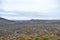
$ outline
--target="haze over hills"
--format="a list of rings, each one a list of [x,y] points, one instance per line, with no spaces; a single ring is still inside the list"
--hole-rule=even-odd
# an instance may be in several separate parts
[[[49,27],[50,29],[50,25],[52,27],[57,27],[55,26],[59,27],[60,23],[60,20],[41,20],[37,19],[25,20],[13,20],[15,21],[11,20],[10,20],[0,17],[0,26],[1,28],[0,29],[11,29],[9,30],[13,29],[11,30],[15,29],[22,28],[26,26],[27,27],[31,26],[32,27],[36,27],[37,29],[37,25],[39,27]]]
[[[0,22],[18,22],[19,23],[20,22],[29,24],[27,23],[60,23],[60,20],[43,20],[37,19],[25,20],[10,20],[0,17]]]

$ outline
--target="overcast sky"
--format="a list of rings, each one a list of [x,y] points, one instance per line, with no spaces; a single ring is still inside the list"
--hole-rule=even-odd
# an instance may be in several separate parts
[[[0,17],[1,17],[12,20],[21,20],[34,19],[60,19],[60,0],[0,0]]]

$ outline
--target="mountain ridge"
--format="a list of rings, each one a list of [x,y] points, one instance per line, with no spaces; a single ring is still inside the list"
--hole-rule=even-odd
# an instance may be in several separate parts
[[[25,20],[10,20],[0,17],[0,22],[11,22],[22,23],[28,23],[26,24],[31,23],[60,23],[60,20],[43,20],[37,19]]]

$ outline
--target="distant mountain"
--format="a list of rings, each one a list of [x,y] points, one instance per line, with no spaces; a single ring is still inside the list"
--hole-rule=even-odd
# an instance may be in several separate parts
[[[41,20],[37,19],[33,19],[29,21],[31,21],[37,23],[60,23],[60,20]]]
[[[60,23],[60,20],[41,20],[37,19],[25,20],[19,20],[21,21],[17,20],[12,21],[14,20],[10,20],[0,17],[0,22],[12,22],[17,23],[28,24],[40,24],[51,23]]]
[[[7,20],[7,19],[0,17],[0,20]]]
[[[44,20],[36,19],[33,19],[29,20],[23,20],[17,21],[14,23],[19,24],[24,24],[29,25],[34,24],[32,25],[37,24],[60,24],[60,20]]]
[[[0,22],[12,22],[14,21],[10,20],[0,17]]]

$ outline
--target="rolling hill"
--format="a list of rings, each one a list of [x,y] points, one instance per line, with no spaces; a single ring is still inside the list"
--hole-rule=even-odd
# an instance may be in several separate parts
[[[54,30],[59,28],[60,30],[60,20],[40,20],[36,19],[30,20],[19,20],[21,21],[16,20],[18,21],[14,20],[15,21],[4,19],[6,18],[1,18],[0,16],[0,34],[2,34],[1,31],[2,31],[4,35],[4,32],[6,35],[6,32],[10,32],[14,33],[14,31],[16,31],[20,33],[25,33],[29,34],[34,33],[39,33],[39,31],[46,30],[50,31],[54,31]],[[28,32],[28,30],[29,30],[29,31]]]

